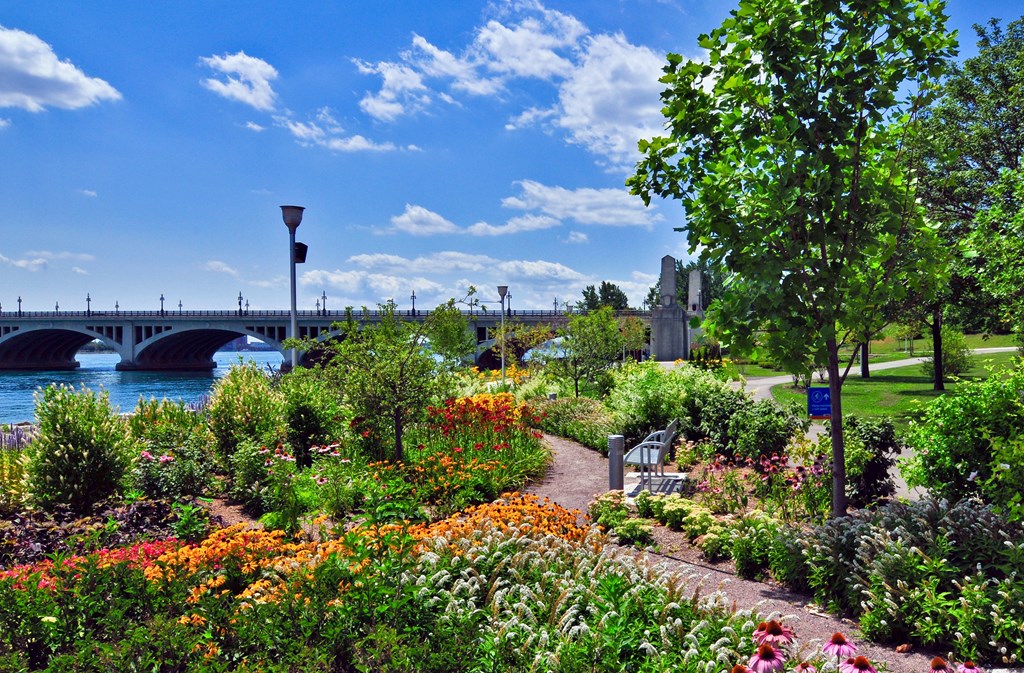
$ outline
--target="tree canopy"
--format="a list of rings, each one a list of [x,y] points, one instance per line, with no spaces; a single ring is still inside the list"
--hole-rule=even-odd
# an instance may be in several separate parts
[[[595,285],[588,285],[582,292],[583,299],[577,303],[577,309],[586,311],[595,310],[605,305],[616,311],[629,310],[628,298],[624,291],[616,284],[609,281],[602,281],[599,287],[595,289]]]
[[[733,278],[710,316],[710,330],[725,343],[740,349],[752,349],[763,330],[776,334],[783,362],[796,368],[822,354],[827,358],[832,409],[833,515],[842,516],[846,511],[839,346],[844,334],[863,334],[866,318],[905,292],[906,282],[924,282],[936,264],[924,251],[935,248],[935,232],[926,221],[901,157],[906,133],[956,44],[946,30],[941,0],[742,0],[722,26],[698,40],[709,55],[705,64],[670,53],[662,82],[667,135],[640,142],[641,160],[627,184],[648,203],[654,195],[682,201],[690,250],[703,246],[710,262],[723,265]]]

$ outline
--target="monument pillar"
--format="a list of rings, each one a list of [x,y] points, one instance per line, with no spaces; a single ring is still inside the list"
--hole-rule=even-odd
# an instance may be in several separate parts
[[[675,274],[676,260],[669,254],[661,259],[660,304],[653,309],[651,319],[651,357],[659,361],[673,361],[687,358],[689,349],[685,309],[677,303]]]

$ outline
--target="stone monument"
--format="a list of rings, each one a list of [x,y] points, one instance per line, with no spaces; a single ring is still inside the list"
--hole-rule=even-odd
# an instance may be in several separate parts
[[[688,354],[686,310],[677,303],[675,274],[676,261],[670,254],[661,259],[660,305],[653,308],[651,319],[651,358],[660,361],[673,361],[686,358]]]

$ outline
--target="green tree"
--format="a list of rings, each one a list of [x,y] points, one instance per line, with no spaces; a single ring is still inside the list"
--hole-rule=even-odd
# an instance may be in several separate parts
[[[602,281],[599,287],[595,289],[595,285],[589,285],[582,291],[583,299],[577,303],[577,309],[585,311],[595,310],[603,306],[608,306],[617,311],[629,310],[628,298],[624,291],[616,284],[608,281]]]
[[[581,383],[596,384],[601,375],[609,369],[617,358],[623,345],[623,340],[618,323],[610,307],[604,306],[587,313],[573,315],[570,319],[567,327],[559,331],[561,341],[559,354],[549,359],[548,366],[555,375],[563,376],[572,381],[575,396],[580,397]]]
[[[999,181],[987,191],[987,196],[991,197],[992,205],[975,217],[974,228],[969,237],[971,246],[983,261],[980,266],[979,282],[983,288],[1000,302],[1000,318],[1019,334],[1024,333],[1024,168],[1004,171]]]
[[[900,253],[908,246],[928,246],[934,237],[917,204],[912,181],[900,163],[904,134],[926,97],[928,82],[939,75],[956,42],[945,31],[941,0],[743,0],[721,27],[698,40],[708,52],[708,63],[692,62],[670,53],[662,82],[669,87],[662,95],[669,136],[639,142],[643,157],[628,185],[648,203],[654,195],[681,200],[685,210],[690,250],[703,245],[709,258],[743,281],[726,287],[724,300],[711,309],[710,330],[738,350],[750,350],[763,327],[778,335],[783,364],[797,368],[821,356],[826,357],[832,408],[833,516],[844,516],[846,509],[839,346],[844,334],[864,332],[863,319],[904,292],[903,281],[924,279],[901,265]]]
[[[422,418],[428,406],[445,382],[445,366],[434,358],[428,346],[430,322],[405,322],[397,312],[395,302],[379,305],[380,318],[372,323],[365,308],[361,322],[350,309],[346,321],[332,326],[339,331],[339,337],[325,344],[303,343],[303,349],[322,348],[329,357],[324,367],[325,374],[333,379],[356,415],[352,425],[360,435],[367,453],[374,458],[400,461],[404,458],[403,435],[409,425]]]

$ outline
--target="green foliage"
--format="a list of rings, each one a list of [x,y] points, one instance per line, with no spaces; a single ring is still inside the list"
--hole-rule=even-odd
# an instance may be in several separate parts
[[[69,387],[52,385],[36,393],[36,415],[39,431],[31,446],[28,474],[32,496],[45,508],[66,505],[77,511],[84,511],[94,503],[118,493],[127,470],[132,445],[125,423],[110,406],[108,392],[96,393],[83,388],[79,393]]]
[[[761,578],[768,568],[774,539],[780,526],[778,521],[761,510],[754,510],[738,519],[732,527],[732,555],[738,576],[747,579]]]
[[[242,503],[252,512],[261,513],[265,511],[268,498],[269,477],[267,468],[273,452],[251,440],[246,440],[237,445],[229,460],[230,476],[231,476],[229,492],[230,496]]]
[[[0,448],[0,516],[19,509],[28,497],[27,482],[27,475],[28,453],[23,449],[6,448]]]
[[[345,323],[336,324],[341,333],[340,337],[324,346],[330,358],[325,365],[325,373],[333,384],[343,391],[345,400],[353,412],[352,426],[359,434],[359,440],[367,456],[373,459],[402,460],[404,455],[403,437],[407,428],[424,417],[429,403],[437,396],[443,396],[448,378],[441,376],[442,369],[425,345],[426,327],[418,323],[403,321],[393,302],[379,306],[380,320],[372,323],[368,319],[363,326],[350,311]]]
[[[614,527],[615,534],[622,543],[638,547],[642,547],[650,544],[654,542],[653,531],[653,524],[649,520],[633,518],[629,518],[618,525]]]
[[[962,333],[957,329],[943,324],[941,328],[942,352],[942,365],[944,377],[956,376],[965,372],[971,368],[971,350],[967,345]],[[921,367],[926,376],[934,377],[935,370],[934,357],[923,360]]]
[[[921,421],[910,426],[907,436],[907,443],[915,449],[913,455],[900,466],[909,486],[923,486],[935,495],[955,500],[965,496],[978,495],[999,507],[1012,506],[1013,490],[1019,488],[1015,470],[1001,467],[1018,464],[1006,461],[1016,457],[1019,445],[1017,439],[1024,430],[1024,365],[1018,364],[1010,370],[995,374],[986,380],[961,382],[953,392],[935,400],[925,411]]]
[[[842,613],[860,617],[860,626],[868,637],[886,642],[911,642],[953,652],[961,659],[1019,661],[1024,655],[1024,635],[1019,628],[1019,613],[1024,596],[1019,578],[1024,569],[1024,527],[997,514],[977,500],[965,499],[953,505],[944,500],[927,499],[912,503],[889,503],[875,510],[860,510],[845,518],[832,520],[812,530],[793,528],[783,531],[770,560],[777,579],[798,590],[810,589],[818,603]]]
[[[540,415],[540,426],[544,431],[558,436],[570,438],[579,442],[606,455],[608,451],[608,436],[614,434],[622,434],[616,419],[601,402],[588,398],[565,397],[553,400],[537,399],[531,401],[536,407]]]
[[[588,514],[593,522],[607,530],[615,529],[629,517],[629,509],[623,491],[613,490],[598,496],[588,507]]]
[[[602,281],[598,289],[593,285],[589,285],[582,291],[583,299],[575,304],[578,311],[593,311],[603,307],[608,307],[615,311],[629,310],[627,294],[617,285],[608,281]]]
[[[201,494],[213,486],[213,474],[210,469],[213,439],[203,417],[190,410],[181,402],[149,400],[140,399],[135,411],[127,418],[128,427],[135,444],[140,450],[131,468],[129,484],[144,497],[178,499]]]
[[[745,2],[717,29],[698,38],[709,57],[702,63],[670,53],[662,80],[668,136],[639,141],[642,159],[628,185],[649,204],[653,195],[682,201],[690,252],[702,247],[709,261],[733,273],[723,299],[710,307],[706,329],[739,354],[755,350],[757,339],[768,332],[775,353],[792,372],[808,372],[810,362],[826,362],[832,389],[833,416],[841,417],[838,348],[843,336],[876,332],[888,320],[882,309],[906,295],[910,288],[931,289],[945,265],[936,263],[944,254],[933,228],[925,219],[901,156],[903,139],[956,42],[945,31],[941,4],[908,0],[860,5],[796,0],[773,0],[759,3]],[[833,515],[845,512],[843,471],[836,469]],[[834,449],[842,465],[842,434],[837,431]],[[918,84],[904,101],[910,82]]]
[[[346,432],[348,419],[341,403],[340,395],[330,384],[319,368],[300,368],[283,376],[277,388],[284,398],[284,415],[287,426],[287,442],[292,448],[298,464],[302,467],[310,467],[313,459],[311,448],[326,445],[339,438]]]
[[[176,517],[172,525],[176,537],[181,540],[195,542],[203,538],[210,531],[210,519],[208,511],[200,505],[176,502],[172,504],[172,512]]]
[[[603,377],[619,356],[624,341],[611,307],[604,306],[584,314],[575,314],[571,316],[567,327],[558,331],[562,339],[558,355],[548,357],[548,366],[555,374],[572,382],[574,395],[579,398],[581,390],[600,392]]]
[[[749,458],[756,461],[765,456],[784,454],[788,445],[798,431],[807,430],[807,420],[801,409],[794,404],[785,410],[772,400],[762,400],[745,404],[729,419],[729,433],[733,440],[731,444],[725,447],[725,453],[740,459]]]
[[[285,428],[285,403],[282,395],[271,387],[268,377],[253,362],[234,364],[227,374],[214,385],[207,408],[209,426],[216,440],[219,457],[227,464],[236,450],[243,442],[250,441],[273,446],[284,440]]]
[[[895,486],[891,471],[904,448],[904,441],[899,437],[891,420],[887,418],[861,418],[852,415],[844,417],[844,432],[846,439],[846,452],[847,495],[853,507],[868,507],[883,499],[891,497],[895,494]],[[821,437],[818,448],[820,453],[827,455],[830,451],[831,441],[827,433]]]

